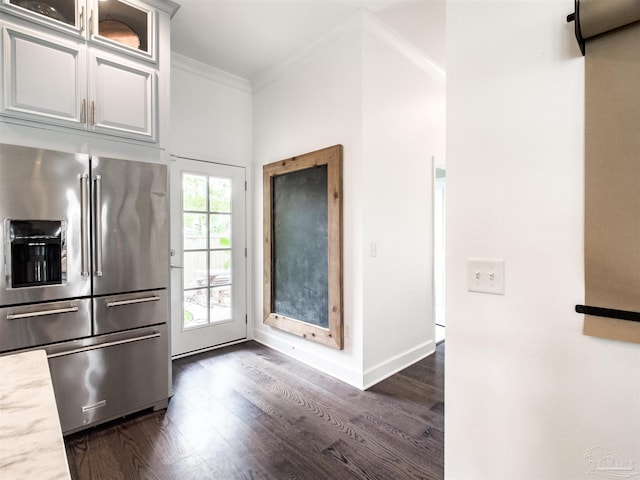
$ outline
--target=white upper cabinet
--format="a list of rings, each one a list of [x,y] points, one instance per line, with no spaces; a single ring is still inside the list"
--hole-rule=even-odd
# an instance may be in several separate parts
[[[88,106],[88,114],[87,123],[91,131],[109,134],[116,134],[134,138],[138,137],[153,140],[155,136],[157,102],[156,71],[138,63],[124,61],[116,56],[105,53],[98,54],[92,53],[90,56],[91,66],[89,70],[92,77],[89,83],[93,89],[89,95],[91,102]]]
[[[0,7],[5,11],[14,15],[45,26],[64,32],[80,36],[84,36],[84,31],[86,23],[85,11],[87,6],[83,0],[0,0]]]
[[[87,85],[86,50],[83,44],[72,38],[62,39],[42,33],[35,34],[30,30],[6,25],[2,27],[3,59],[3,80],[2,112],[16,117],[35,120],[39,119],[54,124],[77,128],[85,128],[86,120]]]
[[[131,1],[115,0],[93,0],[93,6],[90,11],[88,22],[89,38],[93,41],[97,42],[104,46],[113,48],[123,52],[156,61],[156,29],[155,11],[144,4]]]
[[[107,48],[111,48],[119,52],[156,62],[157,32],[156,10],[145,3],[133,0],[0,0],[2,9],[7,12],[43,26],[65,33],[78,36]]]
[[[169,51],[160,53],[160,45],[168,46],[168,40],[160,42],[160,35],[169,36],[168,18],[178,5],[169,0],[0,0],[1,81],[0,121],[14,119],[24,122],[35,122],[154,143],[158,142],[158,120],[169,99],[158,96],[169,89],[160,89],[160,81],[168,82]]]

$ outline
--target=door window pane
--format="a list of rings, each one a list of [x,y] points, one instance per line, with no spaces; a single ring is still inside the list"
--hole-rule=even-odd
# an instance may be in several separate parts
[[[206,214],[188,213],[183,213],[183,245],[185,251],[196,249],[207,249],[206,233],[207,231],[207,218]]]
[[[183,311],[183,325],[185,329],[191,328],[208,324],[209,320],[208,318],[207,297],[209,289],[203,288],[204,289],[187,290],[184,292]]]
[[[225,321],[232,319],[231,298],[231,285],[224,285],[226,286],[215,287],[210,289],[211,294],[210,297],[210,322],[213,323]]]
[[[210,252],[210,266],[209,273],[211,285],[226,284],[231,283],[231,250],[215,250]]]
[[[207,252],[184,252],[184,289],[208,287],[207,270]]]
[[[207,212],[207,177],[205,176],[188,174],[183,174],[183,210],[188,211],[203,212]]]
[[[228,214],[212,214],[209,216],[210,220],[210,226],[209,230],[210,234],[210,248],[214,249],[223,248],[231,248],[231,216]]]
[[[209,177],[210,187],[209,191],[210,197],[210,203],[209,212],[222,212],[231,213],[231,179],[218,178],[214,177]]]
[[[232,320],[232,301],[231,261],[232,257],[231,179],[192,174],[183,174],[183,206],[184,296],[184,313],[183,328],[187,329]]]

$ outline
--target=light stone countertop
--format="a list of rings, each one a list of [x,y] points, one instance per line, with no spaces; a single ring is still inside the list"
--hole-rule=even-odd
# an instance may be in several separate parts
[[[44,349],[0,357],[0,479],[15,480],[69,480],[70,476],[47,358]]]

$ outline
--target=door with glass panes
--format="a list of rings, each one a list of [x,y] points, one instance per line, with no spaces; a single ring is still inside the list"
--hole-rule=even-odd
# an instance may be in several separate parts
[[[172,335],[172,356],[177,357],[246,338],[246,250],[245,227],[245,168],[236,167],[174,157],[171,163],[171,227]]]

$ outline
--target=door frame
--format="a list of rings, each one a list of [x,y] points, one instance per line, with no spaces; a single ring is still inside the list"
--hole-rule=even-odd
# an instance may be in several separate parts
[[[246,325],[246,338],[198,350],[197,353],[209,351],[232,345],[246,342],[254,339],[254,299],[253,295],[255,278],[253,249],[254,241],[253,212],[254,208],[253,201],[254,193],[252,187],[253,183],[254,167],[249,161],[245,164],[206,155],[183,152],[181,153],[170,153],[169,158],[169,189],[171,193],[171,183],[174,179],[171,174],[171,163],[179,159],[204,162],[222,166],[239,167],[245,169],[245,232],[246,258],[245,271],[246,283],[245,287]],[[169,343],[170,361],[192,355],[196,352],[189,352],[176,355],[172,353],[172,326],[171,316],[173,309],[173,302],[172,281],[173,269],[168,266],[170,278],[169,285],[169,329]],[[170,226],[173,220],[173,213],[170,208]],[[173,260],[174,256],[170,256],[170,264]],[[171,238],[170,236],[169,248],[171,249]]]
[[[435,155],[432,158],[432,223],[433,243],[432,247],[433,301],[433,323],[434,339],[437,342],[439,335],[435,334],[440,328],[444,336],[446,321],[446,312],[444,299],[446,299],[446,166],[444,162],[438,161]],[[445,185],[445,196],[442,207],[442,230],[444,254],[443,263],[443,279],[438,278],[436,266],[438,253],[436,247],[438,241],[437,237],[438,233],[436,229],[436,199],[439,181],[437,175],[438,170],[445,171],[445,176],[443,181]],[[437,308],[437,300],[438,286],[441,282],[440,288],[442,289],[443,303],[441,309]],[[438,310],[441,310],[444,321],[444,325],[438,324],[439,316]]]

